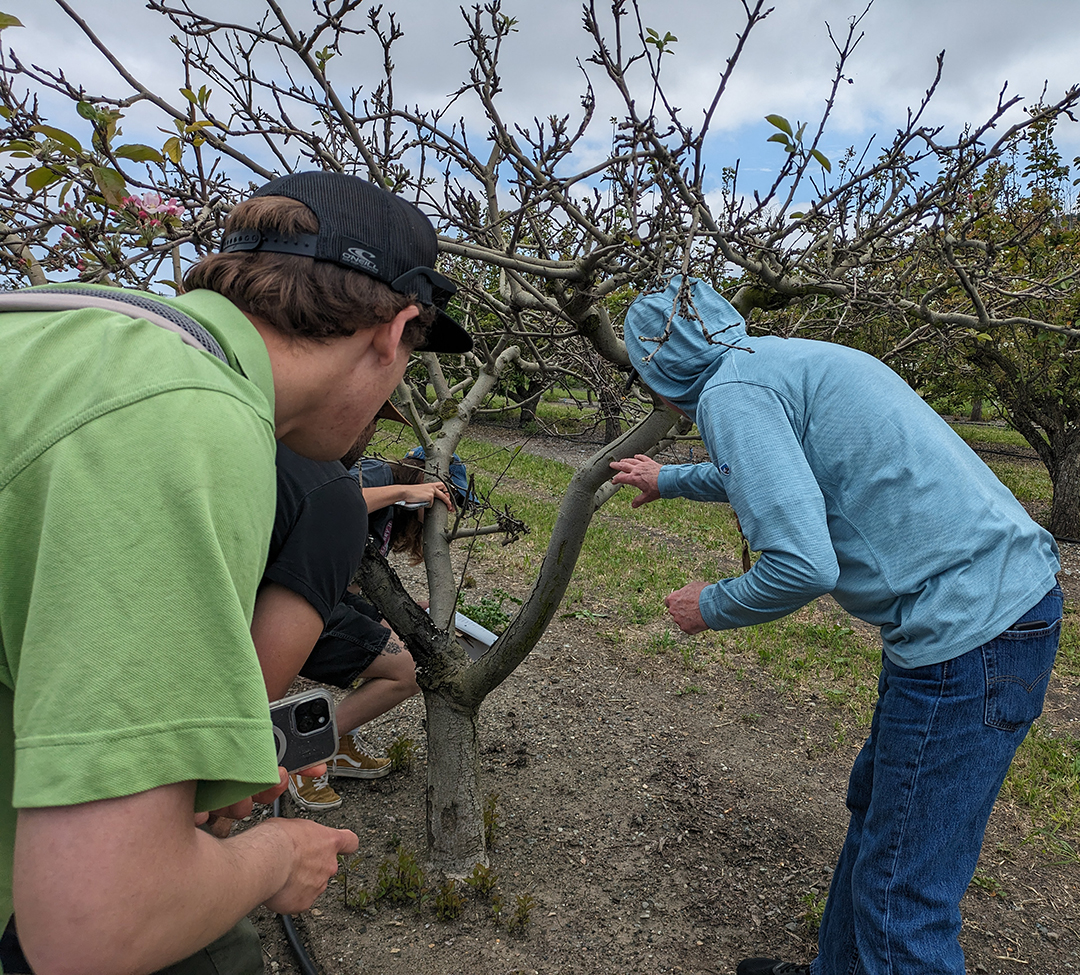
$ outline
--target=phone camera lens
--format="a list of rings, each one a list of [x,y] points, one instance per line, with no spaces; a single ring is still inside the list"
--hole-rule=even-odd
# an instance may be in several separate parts
[[[327,703],[322,700],[314,700],[298,706],[295,712],[296,730],[301,734],[309,734],[328,724],[329,720],[329,709]]]

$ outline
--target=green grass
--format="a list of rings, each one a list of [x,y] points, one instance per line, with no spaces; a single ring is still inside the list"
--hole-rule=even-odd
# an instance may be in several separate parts
[[[989,425],[956,423],[952,425],[952,429],[963,439],[970,444],[978,442],[1019,447],[1029,447],[1028,443],[1020,433],[1008,427],[995,425]]]
[[[1048,473],[1041,464],[1013,462],[990,455],[982,459],[1008,489],[1022,502],[1034,502],[1052,497],[1052,484]]]
[[[1046,852],[1080,864],[1076,839],[1080,834],[1080,739],[1052,729],[1040,720],[1033,727],[1017,752],[1004,785],[1005,794],[1030,810],[1036,829],[1029,841],[1040,844]]]

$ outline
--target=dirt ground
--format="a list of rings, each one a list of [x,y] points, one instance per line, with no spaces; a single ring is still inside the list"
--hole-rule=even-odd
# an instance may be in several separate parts
[[[496,924],[490,900],[469,895],[456,921],[438,921],[432,897],[420,906],[349,908],[340,882],[296,921],[317,972],[407,975],[621,975],[625,973],[733,973],[738,959],[759,953],[804,962],[814,956],[813,914],[819,912],[846,827],[844,800],[847,775],[866,729],[841,730],[839,706],[811,693],[781,693],[750,657],[691,671],[678,653],[648,657],[603,640],[593,622],[558,618],[525,663],[487,699],[480,716],[481,789],[497,795],[497,833],[490,860],[504,904],[503,923]],[[1026,812],[1002,799],[994,810],[976,877],[963,903],[967,972],[1053,975],[1080,971],[1080,865],[1055,861],[1023,841],[1030,831]],[[404,735],[421,746],[414,770],[373,782],[333,780],[345,803],[319,820],[358,832],[361,856],[349,877],[350,890],[373,886],[379,865],[399,847],[424,858],[422,702],[415,698],[373,724],[369,741],[378,749]],[[265,911],[253,916],[264,938],[268,971],[284,975],[302,972],[283,935],[279,919]],[[1047,699],[1046,718],[1080,738],[1080,710],[1075,689],[1056,682]],[[525,931],[510,932],[505,920],[526,893],[534,899]],[[1080,598],[1078,575],[1062,576],[1072,599]]]

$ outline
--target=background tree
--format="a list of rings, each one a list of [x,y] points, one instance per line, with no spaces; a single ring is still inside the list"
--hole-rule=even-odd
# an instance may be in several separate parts
[[[937,234],[943,253],[957,253],[955,225],[967,192],[1033,126],[1055,119],[1078,100],[1075,89],[1013,125],[1006,124],[1017,99],[1001,99],[986,121],[952,137],[923,121],[937,81],[889,143],[830,161],[818,147],[848,60],[860,40],[860,17],[835,42],[837,63],[822,118],[810,126],[769,115],[781,164],[770,188],[744,197],[736,163],[726,170],[717,204],[706,181],[705,140],[744,49],[769,10],[752,0],[732,5],[740,27],[713,89],[691,113],[670,103],[662,79],[678,39],[644,24],[633,0],[583,8],[583,25],[592,43],[578,112],[525,120],[504,118],[500,97],[504,55],[516,28],[497,0],[463,11],[463,41],[472,61],[468,74],[441,105],[408,106],[396,98],[393,51],[403,32],[396,16],[358,0],[318,0],[299,23],[272,0],[253,26],[226,23],[185,1],[150,0],[173,39],[188,82],[177,94],[151,91],[110,52],[68,0],[54,0],[114,67],[122,93],[90,92],[58,69],[34,65],[10,50],[0,64],[0,142],[7,164],[0,190],[4,218],[0,271],[9,286],[75,277],[152,288],[175,287],[187,262],[216,247],[225,214],[248,188],[278,173],[313,167],[356,173],[417,201],[438,223],[443,261],[462,283],[456,311],[477,337],[475,353],[454,359],[420,356],[424,373],[398,390],[434,474],[443,475],[467,427],[515,370],[526,376],[572,376],[605,388],[630,365],[620,336],[621,311],[633,293],[691,272],[726,286],[743,312],[795,302],[801,308],[836,307],[838,329],[860,312],[908,321],[918,329],[1001,331],[1020,323],[986,302],[959,260],[940,265],[947,280],[927,285],[911,245]],[[520,530],[505,512],[495,524],[452,521],[439,509],[424,524],[431,616],[418,609],[378,558],[364,559],[363,585],[422,665],[429,740],[427,823],[432,855],[442,867],[459,873],[486,859],[477,773],[476,715],[483,699],[529,654],[559,606],[594,510],[610,495],[609,459],[654,449],[672,430],[673,416],[661,408],[596,453],[575,473],[530,595],[490,653],[471,663],[448,627],[457,597],[449,545],[479,532]],[[598,123],[596,84],[618,101],[610,152],[600,161],[581,163],[577,151]],[[160,146],[124,141],[120,126],[134,104],[155,109],[167,137]],[[67,98],[78,111],[79,127],[42,117],[39,95]],[[362,89],[337,86],[344,64],[376,63],[380,73]],[[1023,321],[1041,331],[1073,336],[1071,325],[1046,318]],[[461,120],[466,101],[482,112],[486,126],[479,136]],[[1030,284],[1031,298],[1055,298],[1053,281]],[[608,398],[609,434],[615,434],[615,404]]]
[[[1028,111],[1032,120],[1007,147],[1003,157],[955,188],[946,204],[939,205],[935,223],[896,240],[891,261],[865,268],[858,283],[864,294],[789,309],[770,324],[788,333],[818,335],[851,344],[884,358],[929,399],[960,409],[962,403],[989,397],[1038,453],[1055,486],[1048,528],[1061,538],[1080,538],[1080,377],[1075,327],[1080,299],[1077,283],[1080,242],[1070,198],[1069,167],[1064,164],[1053,138],[1058,116],[1037,105]],[[903,289],[918,305],[879,301],[882,292],[891,296]]]

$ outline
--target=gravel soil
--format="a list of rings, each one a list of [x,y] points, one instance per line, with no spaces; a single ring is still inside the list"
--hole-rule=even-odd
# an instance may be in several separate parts
[[[841,706],[809,691],[780,691],[751,656],[690,668],[678,652],[648,657],[612,641],[607,620],[556,619],[529,658],[487,699],[480,715],[481,788],[496,797],[496,836],[490,859],[504,907],[497,922],[490,898],[468,895],[456,920],[438,920],[433,900],[442,880],[428,876],[429,894],[420,905],[349,907],[340,881],[295,922],[318,972],[407,975],[569,975],[573,973],[733,973],[738,959],[759,953],[804,962],[814,955],[814,926],[846,828],[845,779],[867,729],[846,725]],[[1031,825],[1024,809],[1002,798],[993,813],[976,878],[964,901],[963,943],[969,972],[1053,975],[1080,972],[1080,862],[1051,856],[1026,839]],[[424,743],[422,702],[414,698],[373,724],[369,740],[376,749],[407,736],[420,746],[414,769],[375,781],[333,780],[345,803],[319,820],[357,831],[362,848],[349,874],[349,894],[374,885],[380,864],[405,849],[424,863]],[[284,975],[302,972],[275,916],[261,910],[253,916],[264,938],[268,971]],[[1045,720],[1063,732],[1080,738],[1077,686],[1056,679],[1048,696]],[[575,463],[597,447],[564,439],[532,438],[525,449]],[[1072,602],[1080,598],[1078,546],[1065,545],[1063,583]],[[527,924],[517,931],[508,923],[524,896],[532,898]],[[515,431],[491,434],[511,443],[521,439]],[[424,580],[401,572],[416,593]],[[504,576],[487,584],[514,589]],[[284,802],[286,815],[304,815]]]

